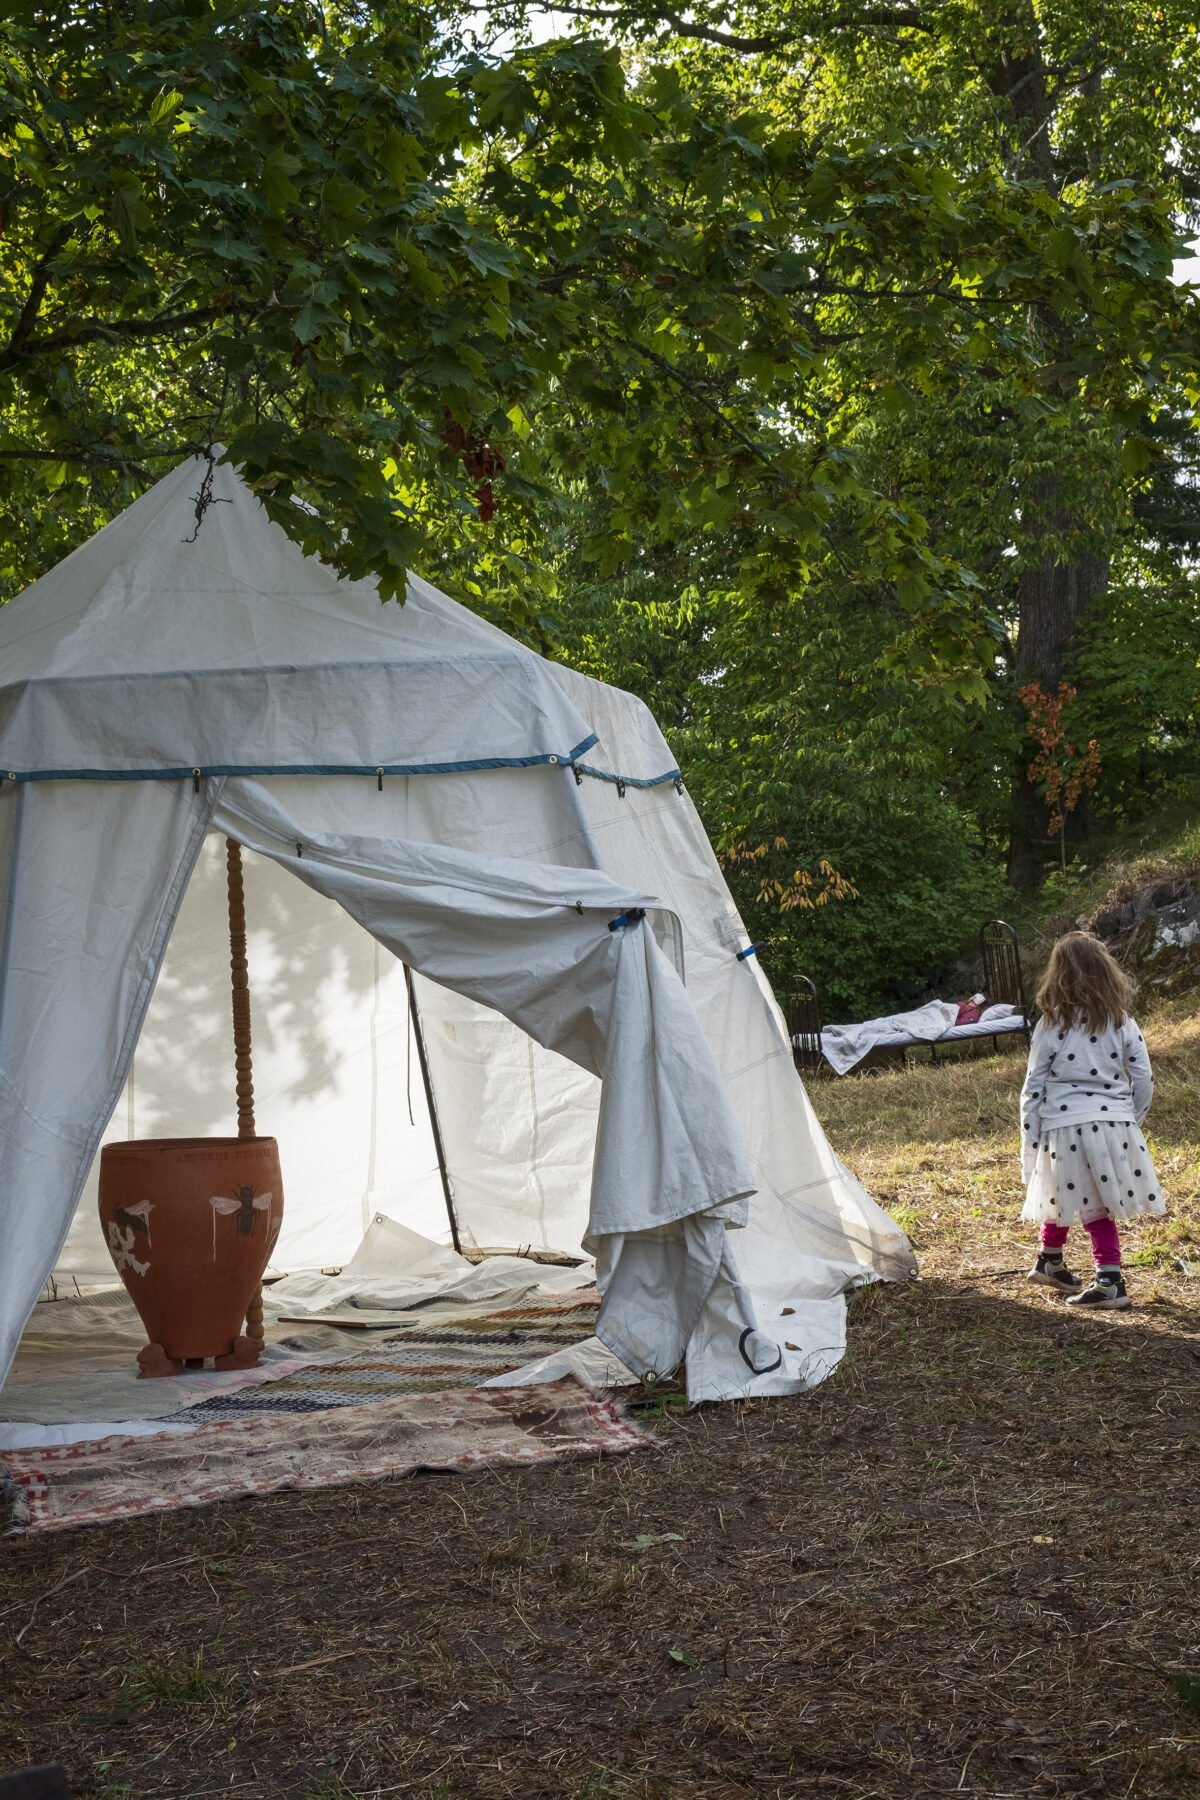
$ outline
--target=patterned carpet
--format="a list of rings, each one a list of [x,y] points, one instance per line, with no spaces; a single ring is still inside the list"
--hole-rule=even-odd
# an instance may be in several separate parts
[[[324,1410],[305,1420],[262,1416],[214,1422],[186,1434],[112,1438],[67,1446],[7,1452],[4,1461],[14,1503],[13,1530],[39,1532],[97,1524],[288,1488],[321,1488],[409,1474],[419,1469],[469,1469],[488,1464],[524,1465],[560,1458],[625,1452],[646,1446],[647,1439],[615,1407],[569,1379],[536,1389],[473,1390],[465,1393],[408,1394],[343,1409]]]
[[[557,1295],[532,1296],[516,1305],[450,1325],[442,1319],[427,1328],[413,1324],[358,1355],[332,1364],[315,1365],[282,1377],[268,1385],[215,1395],[188,1410],[189,1423],[315,1412],[375,1402],[407,1395],[476,1387],[482,1382],[592,1336],[600,1303],[594,1287]]]

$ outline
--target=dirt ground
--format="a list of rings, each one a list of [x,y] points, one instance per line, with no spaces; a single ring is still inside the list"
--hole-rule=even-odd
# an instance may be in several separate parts
[[[424,1800],[675,1800],[840,1795],[849,1800],[1074,1794],[1200,1800],[1200,1487],[1200,1345],[1192,1258],[1200,1273],[1200,1026],[1181,1004],[1150,1024],[1160,1083],[1150,1140],[1173,1209],[1170,1220],[1126,1235],[1134,1311],[1084,1317],[1022,1282],[1033,1234],[1020,1224],[1014,1119],[1023,1056],[988,1057],[811,1088],[835,1146],[905,1222],[922,1256],[924,1279],[858,1295],[850,1309],[850,1351],[836,1377],[806,1397],[684,1411],[662,1400],[643,1414],[651,1446],[615,1460],[261,1498],[146,1522],[0,1543],[0,1768],[61,1758],[79,1795],[310,1799],[412,1795]]]

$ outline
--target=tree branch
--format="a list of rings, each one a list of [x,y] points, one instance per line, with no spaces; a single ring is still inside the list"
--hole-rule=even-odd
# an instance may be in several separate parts
[[[676,37],[695,40],[747,54],[775,54],[798,41],[796,35],[780,32],[745,36],[687,20],[671,8],[660,3],[636,14],[638,21],[646,18],[668,26]],[[837,17],[821,21],[821,30],[826,33],[849,32],[879,28],[929,32],[931,26],[917,11],[902,7],[873,7],[850,17]],[[635,20],[632,9],[556,3],[552,10],[583,18],[629,24]]]
[[[0,372],[45,353],[66,348],[75,348],[97,341],[134,341],[174,335],[196,326],[210,324],[228,310],[226,306],[212,306],[156,319],[117,320],[107,324],[98,321],[84,322],[79,327],[64,328],[40,338],[27,338],[19,343],[19,326],[6,350],[0,354]]]
[[[202,446],[184,445],[169,450],[143,453],[141,461],[135,461],[118,451],[91,451],[12,449],[0,450],[0,460],[18,462],[39,461],[52,464],[68,463],[111,474],[127,472],[149,485],[156,478],[143,465],[144,461],[171,458],[176,463]]]
[[[693,380],[660,354],[633,340],[630,346],[635,353],[658,368],[667,379],[673,381],[702,405],[745,447],[752,457],[764,464],[773,474],[777,474],[773,457],[758,444],[729,417],[719,401],[699,383]]]
[[[61,224],[56,231],[50,244],[35,266],[26,302],[10,338],[7,349],[0,358],[0,365],[7,359],[14,359],[19,356],[34,330],[49,283],[51,264],[70,236],[70,224]]]

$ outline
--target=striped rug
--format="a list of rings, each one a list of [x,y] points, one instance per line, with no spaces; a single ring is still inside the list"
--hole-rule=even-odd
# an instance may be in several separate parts
[[[530,1296],[516,1305],[451,1324],[442,1319],[427,1328],[415,1323],[359,1354],[335,1364],[310,1365],[264,1386],[215,1395],[189,1409],[188,1420],[195,1423],[287,1414],[305,1414],[427,1392],[477,1387],[480,1383],[594,1335],[600,1295],[591,1288],[558,1295]]]

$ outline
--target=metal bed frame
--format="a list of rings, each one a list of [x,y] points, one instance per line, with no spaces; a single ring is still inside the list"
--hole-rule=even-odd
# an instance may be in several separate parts
[[[1016,931],[1008,922],[997,919],[986,922],[978,932],[983,971],[983,990],[992,1002],[1012,1005],[1018,1009],[1023,1023],[1022,1032],[1027,1048],[1030,1041],[1030,1016]],[[811,978],[800,976],[786,1006],[785,1017],[796,1069],[801,1075],[818,1073],[829,1066],[825,1061],[822,1044],[822,1025],[817,990]],[[905,1060],[909,1049],[928,1048],[933,1062],[937,1061],[937,1043],[911,1039],[907,1044],[893,1046]],[[993,1049],[998,1052],[1000,1034],[992,1034]]]
[[[809,977],[800,976],[787,1006],[785,1017],[795,1065],[799,1073],[815,1073],[825,1065],[821,1039],[821,1023],[819,1005],[815,984]]]

